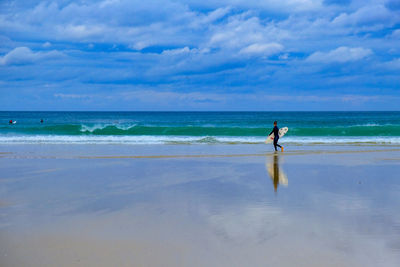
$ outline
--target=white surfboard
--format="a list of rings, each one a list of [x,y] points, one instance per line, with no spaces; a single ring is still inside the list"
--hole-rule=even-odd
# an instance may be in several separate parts
[[[279,136],[280,138],[284,136],[288,131],[288,127],[283,127],[279,129]],[[273,142],[274,138],[274,133],[271,133],[267,138],[265,141],[266,144]]]

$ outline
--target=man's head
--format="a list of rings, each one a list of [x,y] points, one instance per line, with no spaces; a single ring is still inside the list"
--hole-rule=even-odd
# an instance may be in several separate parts
[[[274,126],[277,126],[277,121],[274,121]]]

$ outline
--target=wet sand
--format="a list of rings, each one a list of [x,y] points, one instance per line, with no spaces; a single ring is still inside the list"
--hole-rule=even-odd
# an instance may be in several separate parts
[[[266,145],[152,145],[133,146],[111,145],[2,145],[0,149],[0,266],[400,266],[400,146],[307,146],[287,147],[287,152],[275,154]]]

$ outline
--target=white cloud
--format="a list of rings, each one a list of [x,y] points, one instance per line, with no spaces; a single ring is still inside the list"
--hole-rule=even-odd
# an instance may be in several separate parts
[[[45,48],[51,47],[52,44],[49,42],[45,42],[42,46]]]
[[[278,53],[283,50],[283,46],[281,44],[277,43],[269,43],[265,44],[255,43],[256,44],[252,44],[240,50],[240,53],[249,54],[262,55],[267,56]]]
[[[400,21],[400,17],[394,14],[383,5],[367,5],[360,8],[353,13],[347,14],[349,13],[342,13],[333,20],[333,24],[342,25],[371,25],[375,24],[386,25],[391,25],[395,23]]]
[[[239,8],[252,9],[267,11],[271,11],[282,14],[291,13],[295,13],[308,12],[318,10],[323,7],[323,0],[270,0],[266,1],[254,0],[212,0],[204,1],[200,2],[196,0],[186,0],[185,2],[192,6],[196,6],[212,8],[217,8],[223,6],[231,6]]]
[[[228,15],[232,8],[229,6],[226,7],[218,8],[212,11],[205,15],[203,16],[201,15],[200,14],[198,19],[194,19],[190,24],[190,26],[194,27],[194,28],[203,26],[207,26],[219,19],[220,19]]]
[[[287,60],[289,57],[289,55],[290,54],[286,53],[281,55],[280,54],[279,59],[283,60]]]
[[[396,29],[398,30],[394,30],[390,36],[391,37],[396,39],[400,39],[400,29]]]
[[[193,50],[192,50],[188,47],[186,46],[182,48],[172,49],[164,50],[162,53],[162,54],[167,55],[171,55],[186,54],[191,52],[192,51],[197,51],[197,49]]]
[[[342,63],[360,60],[373,54],[372,49],[361,48],[363,47],[357,47],[353,48],[342,46],[330,51],[325,53],[319,51],[314,53],[307,58],[306,61],[311,62],[331,63],[333,62]]]
[[[231,56],[240,55],[261,55],[268,56],[282,51],[284,47],[280,42],[288,38],[288,32],[283,29],[279,29],[274,22],[264,21],[261,20],[250,12],[245,12],[240,14],[231,16],[227,21],[227,22],[216,25],[212,28],[212,34],[205,46],[211,48],[221,49]]]
[[[142,89],[126,91],[112,97],[126,101],[138,100],[142,103],[149,105],[149,106],[156,105],[172,107],[179,107],[188,104],[193,107],[198,106],[205,106],[217,104],[223,107],[228,107],[233,103],[244,103],[244,106],[252,104],[256,106],[262,106],[266,103],[280,102],[283,103],[306,103],[310,104],[315,103],[343,103],[347,104],[368,103],[372,104],[381,101],[383,102],[391,99],[398,101],[400,97],[395,95],[357,95],[353,94],[333,95],[293,94],[277,94],[261,92],[251,94],[226,92],[225,93],[205,92],[198,91],[194,92],[163,91],[151,89]]]
[[[56,51],[55,50],[47,52],[33,52],[30,48],[26,47],[17,47],[2,57],[0,57],[0,64],[3,65],[17,65],[30,64],[40,60],[47,59],[57,58],[62,56],[64,55],[60,52]]]
[[[373,21],[395,21],[395,15],[383,6],[375,5],[371,8],[366,4],[360,8],[336,9],[330,6],[324,6],[324,0],[277,0],[263,1],[249,0],[245,1],[231,0],[214,1],[210,0],[201,2],[195,1],[163,1],[161,9],[158,1],[105,0],[98,2],[94,1],[76,2],[69,3],[53,1],[51,3],[43,2],[31,8],[16,9],[14,13],[9,15],[3,14],[0,20],[0,28],[7,29],[13,32],[52,42],[60,42],[114,43],[127,46],[137,50],[141,50],[149,46],[188,47],[201,49],[208,48],[227,50],[226,55],[246,54],[247,50],[261,49],[264,44],[279,43],[287,49],[302,49],[303,45],[314,39],[320,40],[321,33],[326,39],[357,30],[357,23],[369,19]],[[292,48],[286,42],[291,39],[295,39],[305,41],[293,43]],[[276,13],[294,14],[288,17],[274,17]],[[201,7],[209,7],[211,11],[204,12]],[[260,15],[264,11],[270,11],[271,15]],[[320,12],[302,13],[316,10]],[[338,16],[339,11],[343,13]]]
[[[119,4],[120,2],[120,0],[104,0],[106,1],[101,1],[99,5],[100,8],[104,8]]]
[[[395,70],[400,70],[400,58],[395,58],[397,59],[394,59],[388,62],[383,63],[382,66],[388,68],[386,69]]]
[[[67,94],[61,93],[58,93],[54,94],[54,97],[58,98],[67,99],[85,99],[94,97],[92,95],[80,94]]]
[[[59,32],[64,34],[63,35],[67,37],[74,39],[79,39],[83,40],[90,39],[94,37],[98,37],[104,34],[107,27],[102,27],[99,25],[67,25],[60,28],[59,27]]]

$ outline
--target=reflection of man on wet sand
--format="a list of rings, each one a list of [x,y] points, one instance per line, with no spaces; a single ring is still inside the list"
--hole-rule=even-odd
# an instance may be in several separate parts
[[[281,169],[280,171],[279,160],[279,154],[275,153],[272,157],[269,163],[266,164],[267,171],[274,184],[274,189],[276,193],[279,184],[286,186],[288,185],[288,180],[286,175]]]

